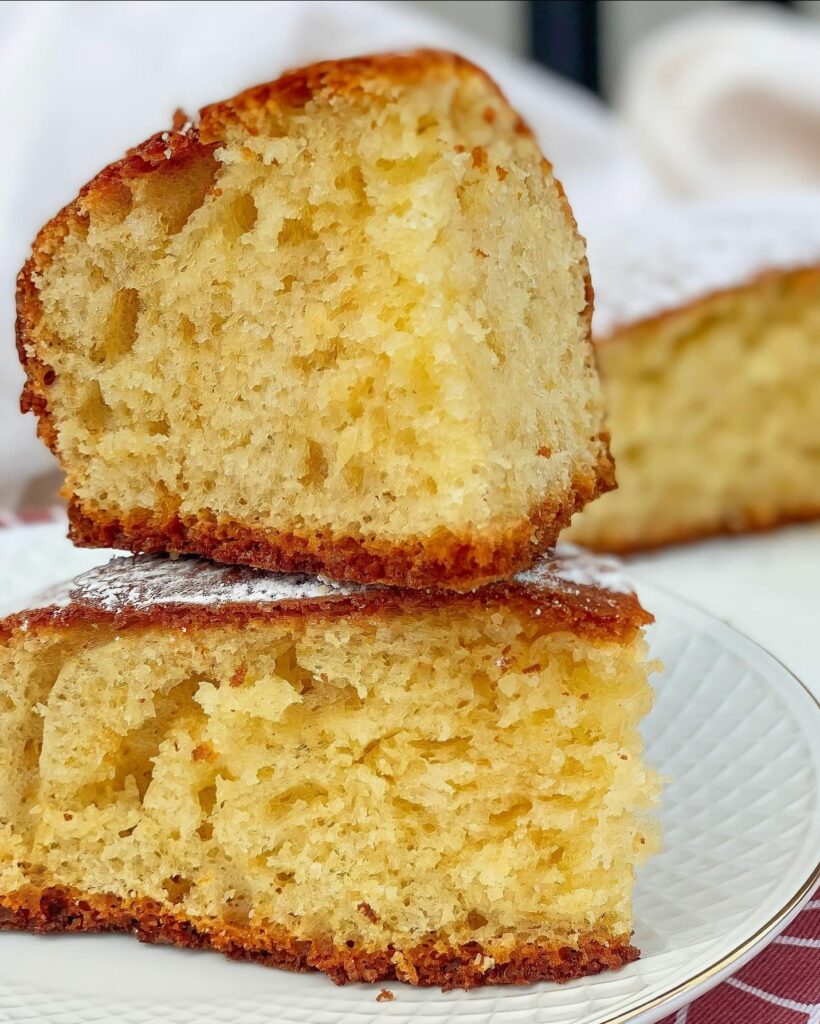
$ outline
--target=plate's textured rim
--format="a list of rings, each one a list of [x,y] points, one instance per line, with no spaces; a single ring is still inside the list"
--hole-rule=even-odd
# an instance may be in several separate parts
[[[783,929],[811,896],[820,879],[820,861],[811,868],[805,879],[770,918],[728,952],[687,978],[633,1006],[619,1010],[611,1016],[595,1017],[595,1024],[649,1024],[673,1012],[714,987],[749,960]],[[627,573],[641,596],[645,593],[649,602],[653,593],[662,601],[676,605],[683,614],[690,613],[692,617],[737,637],[742,645],[757,651],[799,685],[796,689],[791,687],[786,691],[805,699],[800,691],[804,692],[815,712],[820,712],[820,701],[803,681],[786,664],[763,645],[718,615],[701,607],[697,603],[653,581],[642,581],[639,571],[633,575],[627,562]],[[1,533],[22,533],[24,529],[11,527]]]
[[[643,1015],[663,1007],[665,1013],[667,1009],[671,1012],[690,1001],[680,998],[695,988],[700,990],[698,994],[704,994],[752,957],[758,946],[765,947],[767,938],[774,938],[808,900],[820,880],[820,860],[798,890],[781,909],[751,936],[718,961],[687,980],[633,1008],[602,1020],[599,1024],[625,1024],[638,1020]],[[813,696],[801,681],[802,686]]]
[[[780,909],[750,936],[713,964],[687,979],[637,1006],[601,1020],[600,1024],[629,1024],[658,1009],[673,1012],[690,1001],[685,996],[695,988],[703,995],[751,958],[759,947],[765,947],[767,939],[773,939],[789,922],[809,899],[820,881],[820,857],[802,884]],[[733,625],[690,600],[654,583],[644,583],[639,580],[631,580],[639,591],[655,591],[668,600],[678,602],[697,615],[717,622],[772,659],[806,694],[818,713],[820,713],[820,701],[796,673],[764,646]]]

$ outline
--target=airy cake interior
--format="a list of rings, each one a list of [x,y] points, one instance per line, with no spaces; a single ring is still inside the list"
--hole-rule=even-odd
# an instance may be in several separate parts
[[[378,537],[396,543],[441,529],[461,535],[521,523],[546,496],[565,502],[579,481],[592,488],[602,454],[599,389],[586,339],[585,253],[548,167],[510,108],[481,74],[434,64],[411,85],[386,81],[289,105],[271,100],[249,100],[223,122],[220,106],[203,115],[202,144],[183,147],[154,169],[93,185],[32,277],[43,317],[34,330],[37,354],[49,368],[45,384],[69,492],[89,514],[100,508],[115,516],[234,518],[259,528]]]
[[[629,549],[716,532],[742,530],[820,514],[820,270],[771,275],[749,287],[711,297],[688,308],[630,327],[599,346],[598,356],[607,402],[619,488],[588,507],[575,521],[567,536],[579,543],[600,548]]]
[[[581,937],[629,939],[634,866],[655,846],[654,824],[645,815],[657,792],[657,779],[642,761],[638,722],[652,704],[643,639],[598,641],[541,629],[537,617],[519,610],[434,609],[412,616],[255,619],[240,629],[223,625],[177,628],[77,625],[61,634],[47,627],[17,633],[0,651],[0,894],[59,885],[127,898],[148,897],[204,927],[277,924],[299,938],[330,940],[349,949],[406,948],[434,934],[447,945],[475,941],[498,960],[525,942],[574,945]]]

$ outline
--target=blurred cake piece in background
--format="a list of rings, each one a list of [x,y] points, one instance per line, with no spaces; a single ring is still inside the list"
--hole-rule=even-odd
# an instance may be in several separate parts
[[[591,256],[596,300],[594,336],[607,401],[618,488],[576,517],[566,537],[596,549],[628,551],[717,534],[760,529],[820,516],[820,193],[783,198],[655,209],[638,222],[629,224]]]

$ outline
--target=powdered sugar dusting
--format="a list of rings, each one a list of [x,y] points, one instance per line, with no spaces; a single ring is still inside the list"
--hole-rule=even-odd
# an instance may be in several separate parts
[[[133,557],[120,557],[77,578],[70,590],[70,600],[114,612],[124,608],[145,608],[161,605],[221,605],[275,603],[349,596],[367,589],[357,584],[344,584],[305,574],[274,573],[242,566],[225,565],[198,558],[172,558],[162,555],[140,555]]]
[[[556,579],[574,586],[592,587],[610,592],[627,594],[634,592],[624,574],[622,564],[615,558],[593,554],[575,545],[561,544],[553,552],[544,554],[533,568],[517,575],[514,580],[519,584],[554,591]]]
[[[161,606],[181,605],[196,606],[263,605],[346,598],[383,588],[340,582],[306,574],[287,574],[216,563],[194,557],[173,558],[163,555],[139,555],[117,558],[39,596],[33,607],[64,608],[71,604],[87,605],[115,614],[126,609],[141,610]],[[547,594],[570,591],[577,594],[579,586],[614,593],[630,593],[616,560],[596,556],[570,545],[562,545],[554,551],[545,554],[533,568],[514,577],[511,584]]]
[[[595,293],[594,333],[600,339],[619,327],[667,312],[713,293],[747,284],[766,272],[820,265],[820,192],[772,198],[761,198],[657,207],[621,226],[618,231],[590,249],[590,264]]]

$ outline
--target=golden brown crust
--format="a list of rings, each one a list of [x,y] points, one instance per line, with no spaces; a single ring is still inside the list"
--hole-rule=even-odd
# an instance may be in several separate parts
[[[248,88],[230,99],[201,108],[198,129],[203,142],[223,141],[226,132],[237,125],[254,133],[254,115],[261,109],[276,112],[301,108],[318,94],[324,97],[361,95],[372,90],[373,83],[410,84],[436,75],[442,79],[478,75],[506,103],[506,99],[492,78],[481,68],[457,54],[447,51],[431,49],[421,49],[404,53],[386,53],[336,60],[329,60],[286,71],[276,80]],[[533,133],[520,117],[515,130],[532,137]]]
[[[526,984],[541,981],[563,982],[617,968],[637,959],[640,952],[629,943],[629,937],[582,936],[575,947],[525,943],[488,962],[494,951],[474,942],[453,947],[433,938],[398,953],[394,948],[370,949],[334,944],[332,936],[315,940],[300,940],[278,926],[242,926],[223,921],[191,920],[180,912],[151,899],[124,900],[110,895],[86,894],[60,887],[37,889],[33,887],[0,897],[0,930],[20,930],[37,933],[114,931],[135,934],[142,942],[170,944],[193,949],[212,949],[232,958],[300,972],[321,971],[341,986],[349,981],[370,983],[397,980],[420,986],[439,986],[444,990],[469,989],[485,985]]]
[[[185,552],[277,570],[322,571],[341,580],[387,583],[402,586],[447,586],[463,590],[529,567],[539,553],[555,543],[575,512],[591,500],[616,486],[608,434],[601,432],[598,465],[574,477],[569,494],[545,500],[513,529],[499,536],[460,537],[446,534],[399,546],[351,537],[329,538],[328,532],[309,534],[262,532],[226,518],[200,517],[184,523],[171,511],[155,510],[120,517],[85,505],[70,493],[70,538],[81,547],[116,547],[137,552],[170,551]],[[275,81],[251,88],[230,99],[201,109],[199,123],[178,131],[158,133],[101,172],[38,233],[31,256],[18,275],[16,336],[18,353],[26,375],[20,409],[37,414],[39,436],[60,460],[58,433],[47,395],[56,373],[37,355],[35,338],[45,329],[35,277],[48,266],[71,226],[88,222],[90,209],[115,200],[124,183],[144,174],[174,168],[213,152],[233,129],[255,134],[254,114],[303,106],[313,95],[350,95],[366,92],[373,81],[408,82],[427,76],[481,75],[503,100],[504,96],[486,72],[456,54],[428,49],[405,54],[387,54],[324,62],[287,72]],[[587,327],[588,365],[596,363],[591,337],[593,293],[585,256],[586,306],[582,317]],[[555,181],[566,217],[577,233],[577,225],[562,186]],[[519,117],[515,131],[532,137],[529,127]],[[544,159],[545,172],[551,173],[551,165]]]
[[[210,604],[188,603],[151,604],[143,607],[126,606],[115,611],[97,604],[74,600],[62,607],[51,606],[21,611],[0,620],[0,642],[5,642],[20,628],[29,636],[36,631],[62,632],[75,626],[114,624],[119,630],[155,626],[185,630],[233,625],[239,628],[250,622],[288,618],[297,619],[309,614],[336,616],[404,614],[447,607],[460,608],[486,608],[503,605],[538,617],[539,629],[545,632],[566,630],[593,640],[624,641],[631,639],[643,626],[653,621],[653,616],[642,607],[636,595],[630,591],[613,591],[596,586],[575,583],[549,589],[508,582],[499,582],[465,594],[429,589],[375,588],[348,595],[275,602]]]
[[[101,510],[85,509],[75,497],[69,501],[69,537],[76,546],[112,548],[137,552],[169,552],[201,555],[223,562],[286,572],[323,573],[337,580],[352,580],[363,583],[386,583],[403,587],[445,587],[459,592],[506,577],[531,566],[539,553],[550,547],[575,512],[608,487],[612,478],[611,464],[603,462],[598,478],[576,476],[569,501],[559,504],[548,498],[525,519],[504,534],[490,533],[460,537],[449,532],[404,543],[390,543],[381,539],[329,534],[329,530],[293,532],[256,530],[239,521],[206,513],[184,519],[172,513],[140,513],[118,519]]]

